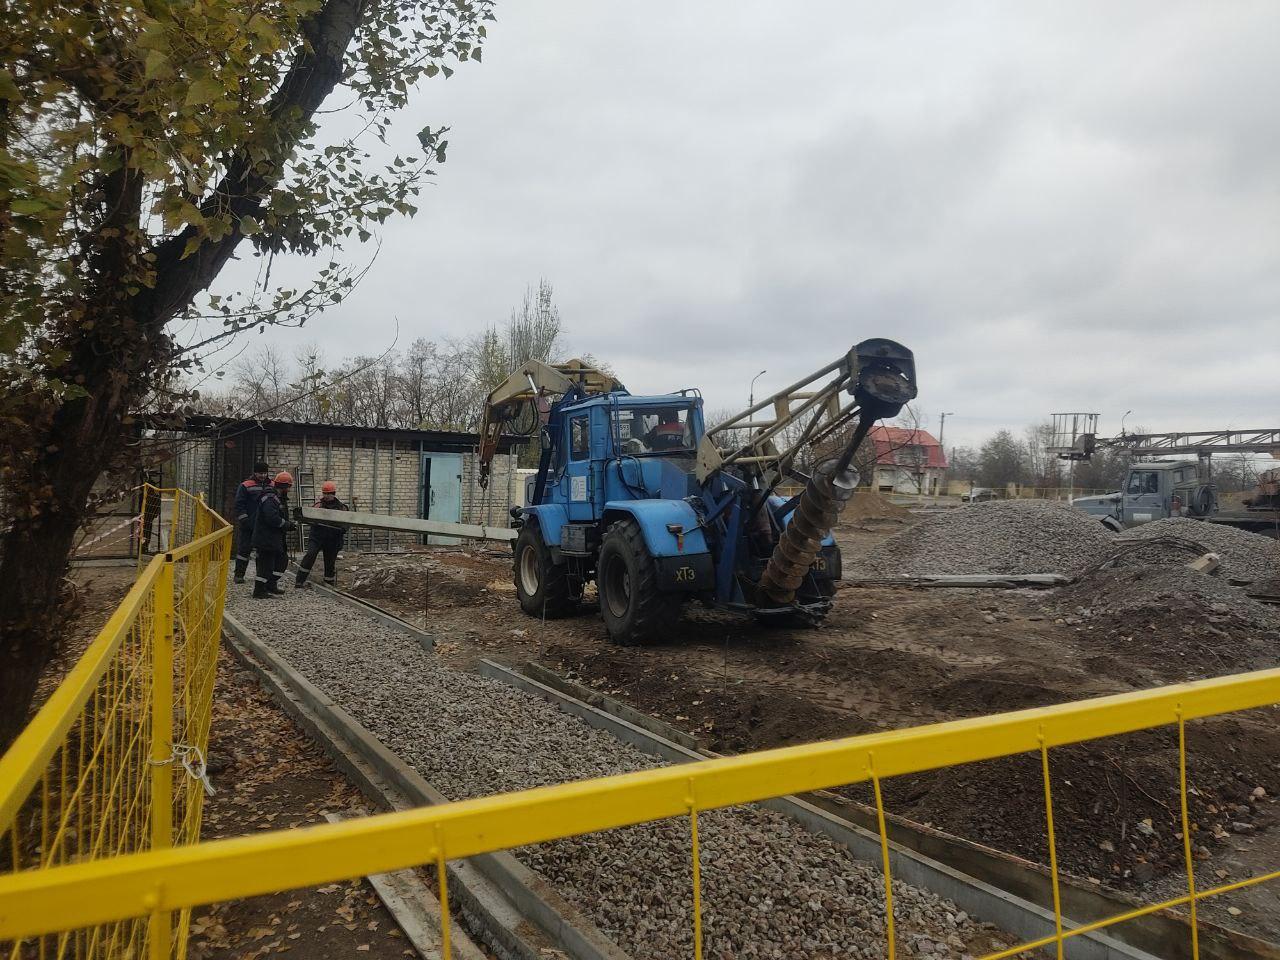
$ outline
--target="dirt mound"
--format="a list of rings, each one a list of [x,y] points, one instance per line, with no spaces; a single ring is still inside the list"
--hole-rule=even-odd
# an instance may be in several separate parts
[[[842,522],[855,522],[865,520],[902,520],[910,517],[910,511],[899,505],[894,503],[874,490],[859,488],[841,514]]]
[[[1128,660],[1140,658],[1168,680],[1182,680],[1237,671],[1275,667],[1280,659],[1280,609],[1253,600],[1226,582],[1179,565],[1145,565],[1096,571],[1058,592],[1056,599],[1059,614],[1095,633],[1101,643]]]
[[[1114,538],[1100,523],[1068,505],[1049,501],[1017,500],[974,504],[933,516],[884,541],[855,564],[849,564],[851,575],[864,577],[988,573],[1002,574],[1073,572],[1084,568],[1104,557],[1114,544]]]
[[[1186,518],[1166,518],[1141,525],[1125,532],[1116,538],[1118,545],[1158,537],[1177,537],[1200,545],[1207,551],[1218,553],[1222,559],[1220,574],[1234,580],[1253,581],[1280,574],[1280,543],[1270,538],[1232,527]],[[1156,563],[1185,564],[1189,558],[1186,551],[1161,545],[1127,555],[1119,562],[1146,565]]]

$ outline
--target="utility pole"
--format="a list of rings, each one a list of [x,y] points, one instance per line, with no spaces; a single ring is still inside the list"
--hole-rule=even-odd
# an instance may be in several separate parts
[[[938,440],[939,446],[945,461],[946,455],[944,442],[945,430],[945,424],[947,416],[953,416],[955,412],[944,412],[940,414],[940,424]],[[940,479],[939,486],[944,493],[947,488],[946,483],[946,468],[944,468]],[[949,465],[950,461],[946,461]]]

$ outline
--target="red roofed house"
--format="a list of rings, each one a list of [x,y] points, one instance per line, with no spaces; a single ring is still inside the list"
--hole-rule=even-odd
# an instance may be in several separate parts
[[[936,495],[942,490],[947,461],[939,441],[928,432],[920,429],[878,426],[871,429],[870,436],[875,448],[875,464],[870,486],[880,492]]]

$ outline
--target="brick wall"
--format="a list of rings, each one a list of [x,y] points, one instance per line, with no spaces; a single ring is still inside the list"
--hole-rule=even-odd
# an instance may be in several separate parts
[[[193,439],[189,437],[178,436],[173,441],[175,449],[173,464],[174,485],[193,494],[204,493],[209,503],[215,509],[220,509],[213,496],[212,483],[212,462],[215,445],[212,439]]]
[[[331,478],[337,485],[339,498],[356,510],[409,517],[421,517],[421,458],[417,443],[358,437],[353,445],[350,439],[307,437],[305,445],[302,436],[268,436],[267,457],[273,471],[283,469],[293,472],[299,487],[293,501],[303,503],[302,495],[318,497],[321,482]],[[497,454],[492,465],[491,481],[487,492],[479,489],[475,451],[462,451],[462,522],[505,525],[509,520],[513,455]],[[381,531],[353,530],[347,541],[353,549],[385,549],[419,542],[418,535]],[[304,483],[310,473],[310,484]]]

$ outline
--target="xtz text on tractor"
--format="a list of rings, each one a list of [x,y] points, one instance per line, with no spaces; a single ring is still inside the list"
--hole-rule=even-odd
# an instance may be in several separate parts
[[[526,506],[511,511],[519,533],[514,549],[514,581],[522,608],[534,617],[561,617],[577,607],[589,582],[596,581],[602,618],[613,642],[630,645],[663,635],[688,599],[772,621],[817,623],[829,612],[842,557],[830,532],[859,480],[851,459],[876,420],[895,414],[917,394],[913,353],[892,340],[869,338],[826,367],[710,429],[704,427],[702,399],[695,389],[657,396],[635,396],[611,378],[576,361],[554,367],[530,360],[490,394],[481,437],[481,484],[503,432],[541,433],[541,459]],[[797,468],[798,454],[805,450],[828,451],[808,475]],[[803,485],[801,493],[788,499],[774,493],[785,480]]]

